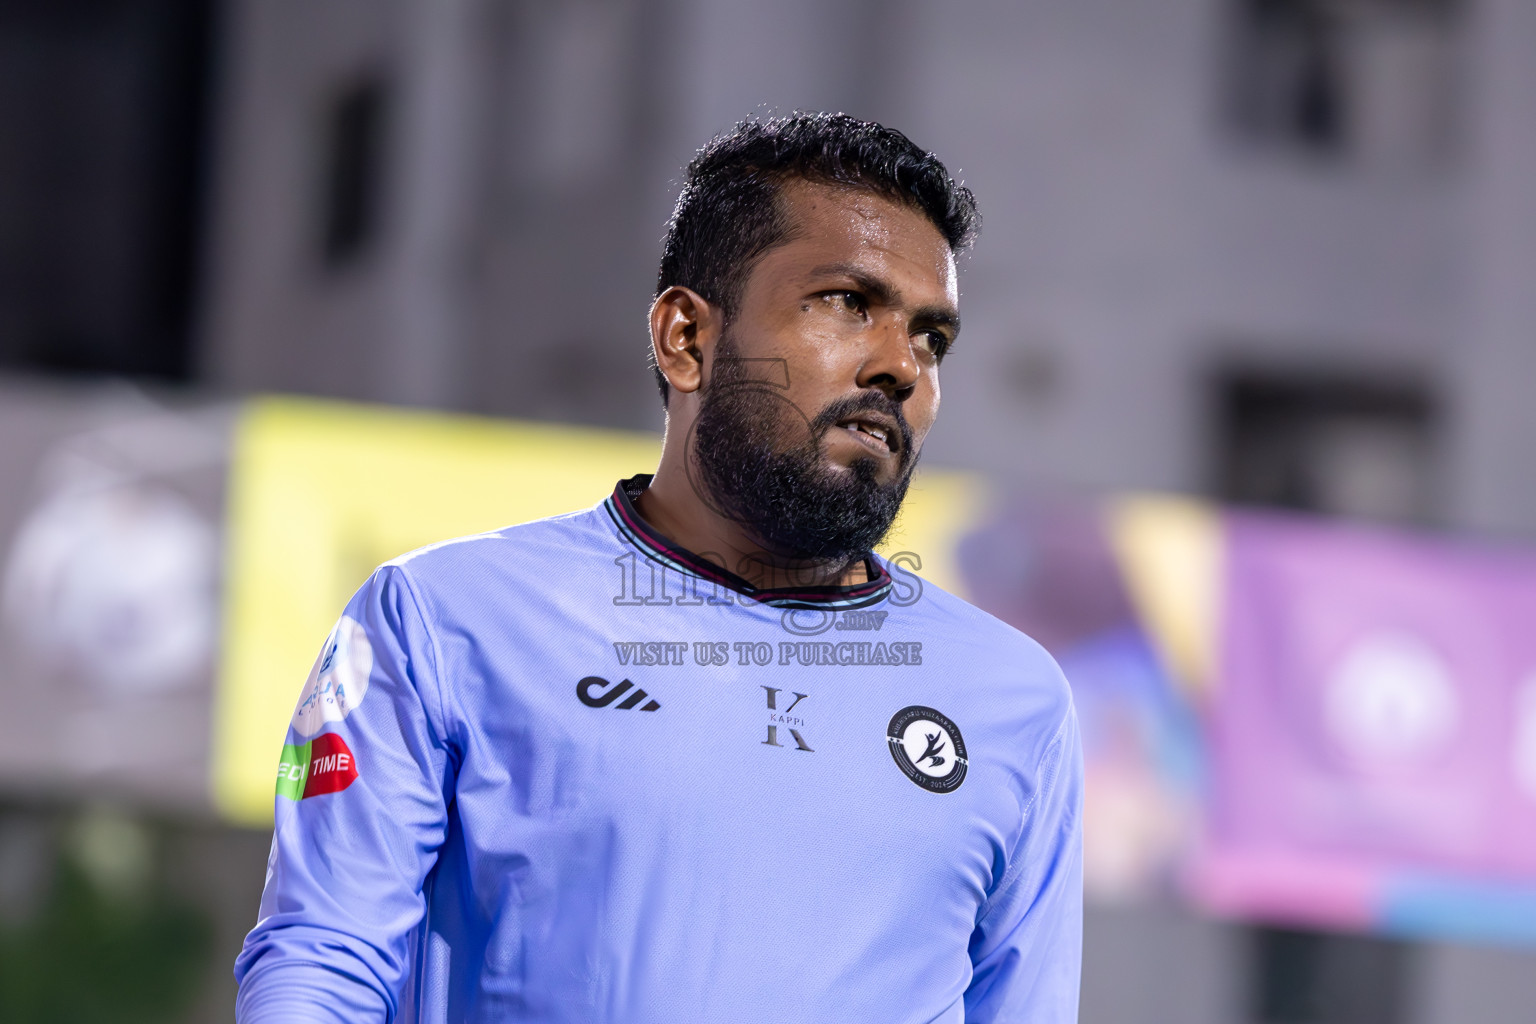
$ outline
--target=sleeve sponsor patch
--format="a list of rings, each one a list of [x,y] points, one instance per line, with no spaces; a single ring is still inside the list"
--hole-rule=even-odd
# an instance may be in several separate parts
[[[366,695],[374,662],[373,650],[362,625],[348,616],[343,616],[330,634],[310,673],[292,719],[293,729],[302,737],[313,737],[328,723],[339,723],[358,706]]]
[[[343,739],[335,733],[322,733],[306,744],[284,745],[277,776],[277,796],[295,800],[344,790],[358,778],[356,759]]]

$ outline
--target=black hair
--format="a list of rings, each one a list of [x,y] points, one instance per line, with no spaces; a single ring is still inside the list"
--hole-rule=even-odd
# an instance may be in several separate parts
[[[747,274],[757,258],[783,241],[790,229],[777,200],[784,182],[796,179],[857,187],[912,206],[924,213],[957,254],[971,244],[981,224],[973,192],[953,179],[937,157],[920,149],[899,131],[841,113],[796,113],[789,116],[745,119],[707,144],[689,164],[676,207],[668,223],[655,294],[674,286],[688,287],[722,310],[728,322],[734,315]],[[665,404],[669,385],[653,359],[652,366]]]

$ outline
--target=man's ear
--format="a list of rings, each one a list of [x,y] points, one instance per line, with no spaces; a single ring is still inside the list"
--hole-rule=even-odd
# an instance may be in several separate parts
[[[666,290],[653,302],[650,313],[651,338],[657,366],[668,381],[672,389],[684,393],[695,392],[701,386],[704,350],[718,340],[723,318],[720,310],[691,289],[674,285]]]

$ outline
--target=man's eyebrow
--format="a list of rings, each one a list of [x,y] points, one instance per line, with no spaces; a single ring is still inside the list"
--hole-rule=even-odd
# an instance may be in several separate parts
[[[807,276],[813,278],[829,276],[841,276],[851,279],[859,289],[875,302],[884,305],[893,303],[897,297],[896,291],[888,284],[854,264],[843,262],[836,262],[817,266],[810,271]]]
[[[944,306],[927,306],[916,311],[912,318],[913,324],[925,327],[937,327],[947,329],[952,337],[959,334],[961,323],[960,316],[951,308]]]
[[[815,266],[806,276],[813,278],[828,276],[843,276],[853,281],[857,288],[877,304],[886,305],[893,304],[898,298],[896,291],[888,284],[854,264],[838,262]],[[951,307],[934,305],[922,307],[913,314],[912,322],[926,326],[947,328],[952,334],[958,334],[960,327],[960,317]]]

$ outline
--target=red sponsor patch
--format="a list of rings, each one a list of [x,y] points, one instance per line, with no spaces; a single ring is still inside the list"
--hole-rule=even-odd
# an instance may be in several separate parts
[[[309,743],[310,757],[303,792],[304,798],[345,790],[358,776],[355,758],[343,739],[335,733],[320,733]]]

